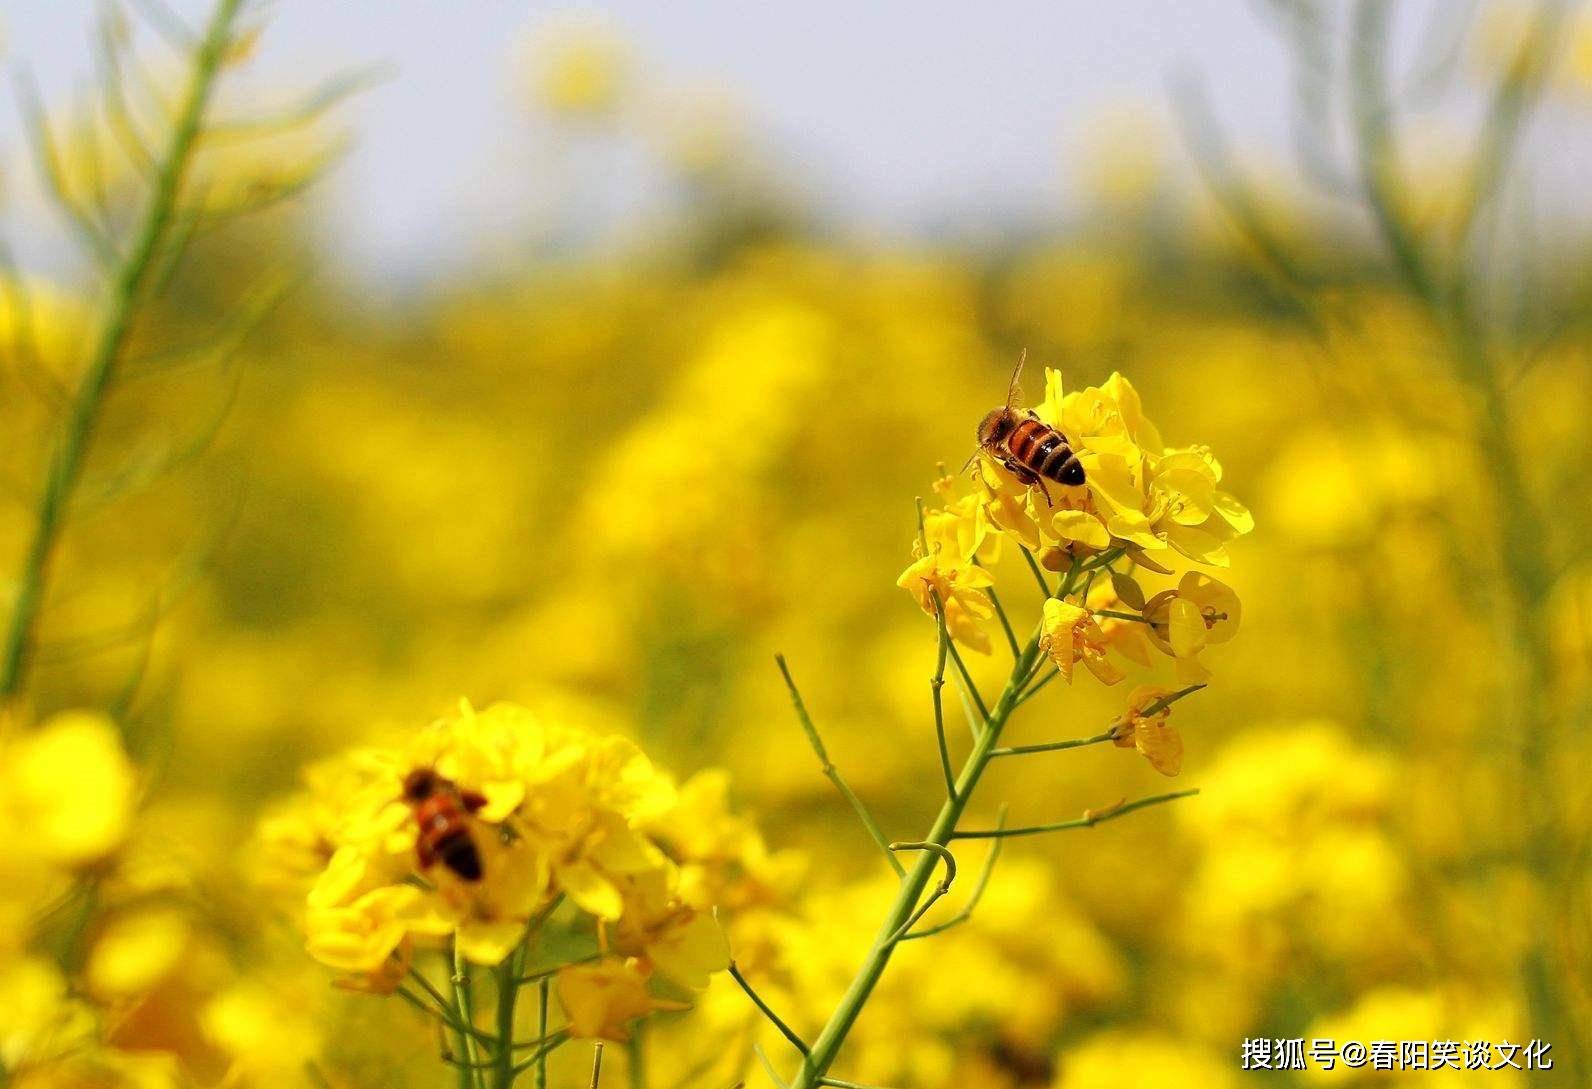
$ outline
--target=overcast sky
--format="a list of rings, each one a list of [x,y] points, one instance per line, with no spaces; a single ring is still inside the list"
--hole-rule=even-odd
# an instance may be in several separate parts
[[[1289,127],[1288,60],[1255,5],[1244,0],[966,3],[713,0],[709,2],[511,3],[506,0],[276,0],[257,66],[282,85],[305,84],[331,71],[383,62],[392,74],[341,114],[357,143],[320,198],[336,245],[351,262],[403,278],[457,261],[525,214],[528,194],[556,187],[558,149],[527,115],[523,99],[524,42],[541,27],[597,12],[628,40],[637,58],[639,92],[659,108],[677,96],[713,88],[728,96],[768,154],[841,220],[871,231],[917,230],[967,217],[1057,210],[1067,201],[1089,133],[1103,116],[1125,109],[1168,115],[1168,75],[1183,67],[1207,74],[1218,109],[1243,145],[1284,149]],[[24,60],[48,91],[66,92],[93,72],[87,43],[93,0],[4,0],[5,66]],[[612,183],[585,203],[621,210],[646,197],[640,156],[605,150],[576,170],[583,186],[600,177]],[[19,163],[14,109],[0,109],[0,151],[8,168]],[[205,4],[167,0],[198,22]]]

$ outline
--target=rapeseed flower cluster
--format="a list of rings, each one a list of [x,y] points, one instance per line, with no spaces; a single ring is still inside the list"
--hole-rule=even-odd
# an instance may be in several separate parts
[[[626,1039],[629,1022],[654,1010],[679,1008],[728,963],[728,947],[713,913],[721,866],[732,860],[753,873],[771,864],[758,843],[720,811],[718,822],[694,820],[722,803],[722,785],[709,778],[678,789],[629,740],[555,722],[516,704],[498,704],[479,710],[463,703],[457,711],[395,746],[360,748],[310,769],[305,791],[263,822],[258,833],[260,879],[269,887],[303,894],[298,909],[308,952],[354,989],[393,993],[416,973],[416,955],[445,949],[468,963],[494,969],[549,940],[544,928],[583,950],[568,963],[538,969],[553,981],[573,1038]],[[470,837],[479,872],[462,873],[429,854],[419,805],[405,798],[405,780],[418,769],[441,778],[452,816],[447,835]]]
[[[1207,446],[1168,447],[1143,410],[1138,391],[1119,373],[1099,386],[1063,393],[1060,372],[1047,368],[1045,397],[1032,416],[1063,435],[1085,471],[1083,484],[1024,483],[987,449],[976,456],[972,488],[961,495],[953,477],[935,483],[943,505],[925,512],[914,561],[897,580],[931,616],[942,615],[948,633],[957,644],[986,655],[993,647],[989,628],[996,617],[994,564],[1006,544],[1021,550],[1043,583],[1045,570],[1065,576],[1059,593],[1045,593],[1038,646],[1069,685],[1079,664],[1108,687],[1126,679],[1130,667],[1151,668],[1157,651],[1171,662],[1174,679],[1182,686],[1202,686],[1212,675],[1200,658],[1206,648],[1229,641],[1240,627],[1241,604],[1233,588],[1194,566],[1229,567],[1228,545],[1254,528],[1249,509],[1222,486],[1223,466]],[[1159,772],[1172,777],[1181,769],[1182,742],[1167,716],[1180,690],[1144,685],[1130,693],[1127,711],[1113,728],[1116,745],[1136,748]],[[1152,579],[1173,579],[1173,585],[1155,591]]]

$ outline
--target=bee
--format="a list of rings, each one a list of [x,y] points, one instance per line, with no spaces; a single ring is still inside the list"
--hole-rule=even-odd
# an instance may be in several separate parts
[[[481,879],[482,869],[480,853],[471,830],[469,818],[486,804],[486,798],[477,792],[462,789],[430,768],[417,768],[406,775],[402,788],[403,798],[411,807],[418,826],[416,848],[420,870],[428,869],[439,861],[462,880],[472,882]]]
[[[1049,505],[1052,501],[1044,481],[1049,480],[1063,485],[1076,486],[1085,483],[1085,474],[1080,460],[1061,431],[1044,423],[1032,410],[1020,414],[1015,405],[1020,392],[1020,379],[1026,356],[1025,352],[1020,358],[1012,375],[1005,404],[987,413],[978,425],[977,434],[979,450],[995,458],[1024,485],[1039,487]]]

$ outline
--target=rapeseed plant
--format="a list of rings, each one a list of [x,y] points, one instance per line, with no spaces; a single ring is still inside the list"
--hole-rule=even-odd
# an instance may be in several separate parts
[[[1096,611],[1158,633],[1151,641],[1187,673],[1209,676],[1193,659],[1208,642],[1229,638],[1238,624],[1237,596],[1229,589],[1197,571],[1189,570],[1175,587],[1147,599],[1140,578],[1175,573],[1166,563],[1228,564],[1227,543],[1252,529],[1253,519],[1241,503],[1219,487],[1222,466],[1206,447],[1168,448],[1143,412],[1137,390],[1119,374],[1101,386],[1063,394],[1060,372],[1046,371],[1046,397],[1034,417],[1063,435],[1083,468],[1084,483],[1074,486],[1022,480],[986,448],[975,457],[974,491],[962,497],[950,478],[936,484],[942,506],[920,511],[914,561],[897,581],[937,623],[939,644],[931,691],[945,802],[922,839],[891,842],[834,765],[785,664],[780,661],[800,722],[824,770],[853,809],[899,879],[896,895],[845,992],[811,1044],[784,1022],[733,963],[730,974],[802,1058],[788,1084],[765,1055],[762,1061],[776,1084],[800,1088],[850,1084],[829,1073],[900,945],[937,936],[965,921],[979,898],[975,892],[965,913],[938,925],[919,925],[931,908],[952,889],[959,869],[952,845],[959,840],[999,840],[1083,828],[1198,792],[1192,789],[1086,808],[1080,817],[1034,826],[1007,827],[1003,816],[992,829],[968,829],[961,821],[991,761],[1108,742],[1137,749],[1163,775],[1176,776],[1182,766],[1182,740],[1169,721],[1172,704],[1205,686],[1203,681],[1177,689],[1142,686],[1129,695],[1127,711],[1098,736],[1003,748],[998,743],[1013,714],[1058,675],[1071,685],[1079,660],[1100,682],[1112,686],[1127,675],[1113,659]],[[1042,594],[1041,615],[1024,645],[997,593],[992,567],[1002,547],[1016,547]],[[1014,661],[1003,689],[993,702],[985,699],[957,648],[992,653],[991,621],[997,621]],[[965,701],[973,744],[959,772],[953,770],[942,694],[949,660]],[[1091,588],[1103,578],[1139,610],[1097,610],[1089,604]],[[917,855],[909,869],[898,855]]]

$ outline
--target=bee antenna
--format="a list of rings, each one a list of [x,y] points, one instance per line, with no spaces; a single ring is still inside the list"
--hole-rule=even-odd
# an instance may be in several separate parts
[[[958,474],[965,473],[973,466],[981,451],[976,448],[959,470]]]

